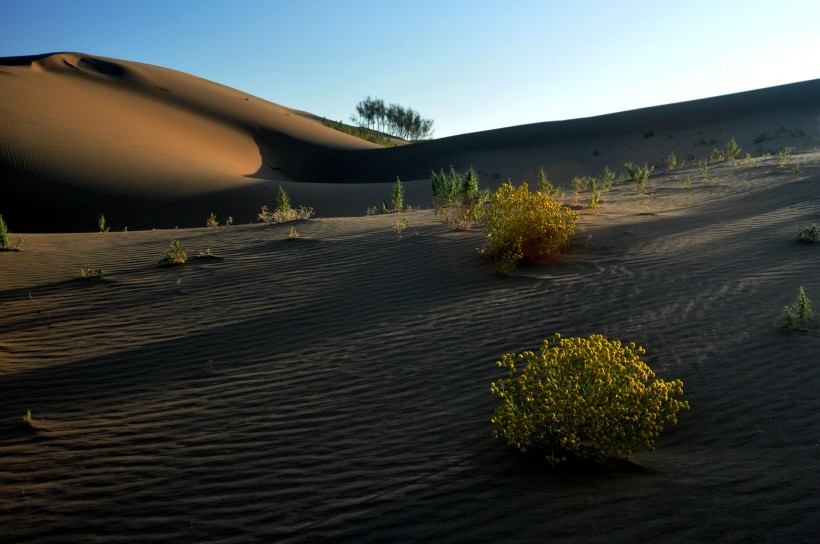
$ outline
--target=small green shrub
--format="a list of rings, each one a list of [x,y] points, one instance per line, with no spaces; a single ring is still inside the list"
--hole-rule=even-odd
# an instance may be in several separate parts
[[[288,240],[293,241],[297,240],[299,239],[299,235],[295,227],[291,226],[290,229],[288,236]]]
[[[723,154],[719,149],[715,148],[713,148],[710,160],[711,163],[717,163],[721,162],[725,160],[725,158]]]
[[[103,273],[102,268],[93,268],[89,265],[83,265],[80,269],[81,278],[86,279],[95,279],[103,277]]]
[[[5,250],[9,249],[8,226],[4,220],[2,215],[0,213],[0,250]]]
[[[392,212],[397,213],[401,212],[404,208],[404,201],[405,191],[403,186],[399,178],[397,176],[392,192]]]
[[[741,149],[738,145],[734,137],[726,143],[725,150],[725,156],[727,160],[734,160],[741,154]]]
[[[432,184],[433,198],[437,214],[444,215],[446,220],[452,222],[457,230],[469,230],[475,225],[481,223],[484,208],[489,198],[489,191],[480,189],[478,174],[471,167],[466,173],[459,173],[452,167],[447,175],[442,169],[439,174],[432,172]]]
[[[802,286],[799,289],[797,300],[792,306],[785,306],[783,314],[783,328],[787,330],[805,330],[816,321],[816,318],[808,298]]]
[[[217,217],[212,211],[210,215],[207,219],[206,222],[206,226],[210,228],[217,228],[219,227],[219,223]]]
[[[560,186],[554,185],[548,177],[543,168],[540,168],[537,177],[537,183],[538,181],[537,190],[540,192],[547,194],[556,198],[562,197],[564,193],[564,189]]]
[[[638,166],[630,162],[624,163],[624,165],[631,179],[636,183],[636,187],[639,192],[644,192],[649,177],[654,170],[654,165],[649,165],[645,163],[643,167]]]
[[[169,246],[163,253],[158,265],[161,266],[166,266],[184,264],[187,260],[187,251],[179,240],[172,240],[169,244]]]
[[[820,241],[820,227],[817,223],[809,226],[805,226],[798,230],[795,234],[795,238],[797,242],[808,243],[816,243]]]
[[[277,196],[277,208],[281,213],[284,217],[290,216],[292,209],[290,204],[290,200],[288,195],[280,184]]]
[[[666,381],[655,378],[655,373],[641,360],[646,351],[633,343],[626,345],[618,341],[610,341],[600,335],[592,335],[587,338],[563,338],[556,333],[552,340],[545,340],[537,354],[530,351],[506,354],[495,365],[506,370],[506,376],[491,384],[490,392],[500,398],[501,404],[494,412],[491,420],[494,438],[505,440],[513,448],[545,457],[552,465],[572,458],[602,461],[617,458],[629,458],[634,451],[642,447],[651,451],[664,426],[676,424],[678,411],[690,409],[688,402],[679,400],[683,393],[683,384],[680,380]]]
[[[665,157],[664,162],[666,166],[668,171],[673,171],[677,165],[677,158],[673,150],[670,154]]]
[[[97,222],[99,230],[100,233],[104,233],[109,231],[109,227],[107,225],[106,227],[106,222],[105,218],[103,214],[101,214]]]
[[[22,421],[26,424],[31,425],[32,421],[32,417],[31,410],[27,408],[26,412],[22,418]]]
[[[393,224],[393,228],[396,233],[397,240],[401,240],[403,236],[403,233],[407,226],[408,222],[407,218],[404,217],[400,220]]]
[[[792,146],[786,146],[781,148],[778,152],[778,163],[777,161],[779,167],[784,167],[791,164],[792,160],[791,153],[795,148]]]
[[[270,211],[267,206],[262,206],[258,219],[266,224],[274,224],[283,223],[296,220],[306,220],[311,218],[314,214],[313,208],[301,206],[297,209],[292,208],[289,197],[280,184],[277,199],[277,207],[274,211]]]
[[[575,177],[571,180],[570,184],[573,189],[576,193],[580,193],[586,191],[591,185],[591,178],[587,176],[583,176],[581,177]]]
[[[706,179],[708,175],[708,161],[705,159],[696,159],[695,163],[697,167],[700,171],[702,178]]]
[[[767,140],[771,138],[766,131],[756,136],[753,140],[754,143],[757,144]]]
[[[491,197],[485,213],[485,237],[489,245],[485,253],[491,260],[497,272],[501,275],[509,274],[521,260],[535,262],[556,255],[565,250],[574,231],[578,213],[561,204],[549,195],[539,192],[530,192],[526,182],[517,188],[505,181]]]
[[[606,165],[600,179],[602,188],[606,191],[610,191],[612,189],[615,178],[615,173]]]

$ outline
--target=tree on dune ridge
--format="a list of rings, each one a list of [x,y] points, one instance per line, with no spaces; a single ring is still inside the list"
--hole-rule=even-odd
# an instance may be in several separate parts
[[[433,133],[433,120],[424,118],[416,111],[411,108],[406,108],[395,103],[388,105],[381,99],[368,96],[356,105],[356,112],[358,116],[353,116],[351,120],[362,128],[384,132],[406,140],[417,140],[430,138]]]

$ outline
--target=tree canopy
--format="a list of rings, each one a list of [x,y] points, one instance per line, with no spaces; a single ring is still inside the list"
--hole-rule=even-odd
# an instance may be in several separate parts
[[[356,105],[356,111],[358,117],[352,116],[353,123],[357,123],[360,127],[387,133],[406,140],[417,140],[430,138],[433,133],[433,120],[422,118],[420,114],[411,108],[406,108],[394,103],[386,105],[384,100],[368,96]]]

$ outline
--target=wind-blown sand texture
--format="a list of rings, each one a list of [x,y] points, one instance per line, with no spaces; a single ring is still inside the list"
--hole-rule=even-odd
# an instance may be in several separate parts
[[[753,137],[768,131],[767,148],[795,144],[795,170],[764,156],[744,166],[712,165],[705,184],[696,168],[654,173],[644,195],[627,182],[602,195],[598,213],[582,213],[569,253],[548,264],[520,267],[512,277],[499,278],[475,249],[483,244],[481,231],[455,232],[431,211],[361,217],[374,198],[388,198],[390,182],[362,184],[288,182],[288,188],[306,187],[299,196],[349,193],[359,217],[322,218],[294,223],[301,239],[287,241],[290,224],[97,233],[26,233],[23,252],[0,252],[0,522],[3,542],[147,541],[302,542],[562,542],[813,542],[818,537],[820,336],[778,330],[782,308],[794,302],[799,285],[820,302],[819,247],[794,243],[794,230],[819,220],[820,152],[814,150],[819,109],[807,96],[710,124],[697,115],[702,102],[658,108],[654,137],[640,124],[631,136],[611,127],[614,119],[650,119],[646,111],[545,126],[551,131],[590,136],[558,142],[563,163],[548,139],[530,154],[504,137],[535,130],[536,125],[405,146],[401,149],[453,149],[459,141],[481,142],[468,160],[487,175],[543,167],[566,186],[570,171],[599,173],[605,163],[619,172],[624,161],[658,160],[670,151],[705,156],[713,146],[692,146],[698,138],[737,139],[744,151],[754,151]],[[488,387],[500,374],[494,363],[505,352],[531,349],[557,330],[566,336],[596,333],[644,345],[650,366],[664,379],[681,378],[692,409],[662,435],[656,451],[603,467],[545,467],[490,437],[489,417],[497,402]],[[208,248],[218,257],[162,269],[154,266],[171,239],[181,239],[193,255]],[[1,213],[10,219],[12,243],[24,219],[3,197]],[[48,167],[47,140],[19,160]],[[84,265],[103,268],[103,279],[81,280],[78,269]],[[817,87],[812,82],[768,91],[774,96]],[[399,241],[391,225],[406,215],[409,226]],[[162,223],[162,207],[134,212]],[[73,182],[66,177],[37,180],[51,187]],[[738,112],[753,93],[734,96]],[[13,143],[3,135],[4,165]],[[129,149],[121,160],[142,164]],[[209,210],[190,215],[203,224]],[[415,183],[420,196],[430,181]],[[21,422],[28,408],[34,421]]]

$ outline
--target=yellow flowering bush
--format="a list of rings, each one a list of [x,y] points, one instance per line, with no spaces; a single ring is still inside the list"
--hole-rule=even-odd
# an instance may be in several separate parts
[[[502,275],[509,274],[521,260],[536,262],[564,251],[569,245],[569,241],[574,232],[575,224],[578,214],[554,199],[551,195],[540,191],[530,192],[526,182],[517,188],[506,181],[492,196],[489,204],[485,210],[485,235],[490,247],[486,252],[498,273]]]
[[[628,458],[638,448],[654,449],[655,441],[666,424],[677,424],[677,411],[690,409],[688,402],[679,400],[683,392],[682,380],[665,381],[655,378],[655,373],[641,360],[646,351],[639,346],[608,340],[599,334],[586,337],[563,338],[556,333],[552,340],[545,340],[538,354],[530,351],[506,354],[495,364],[506,370],[507,376],[491,384],[490,392],[500,398],[501,403],[492,416],[493,436],[522,451],[544,455],[549,462],[554,464],[572,457],[601,461],[614,458]]]

